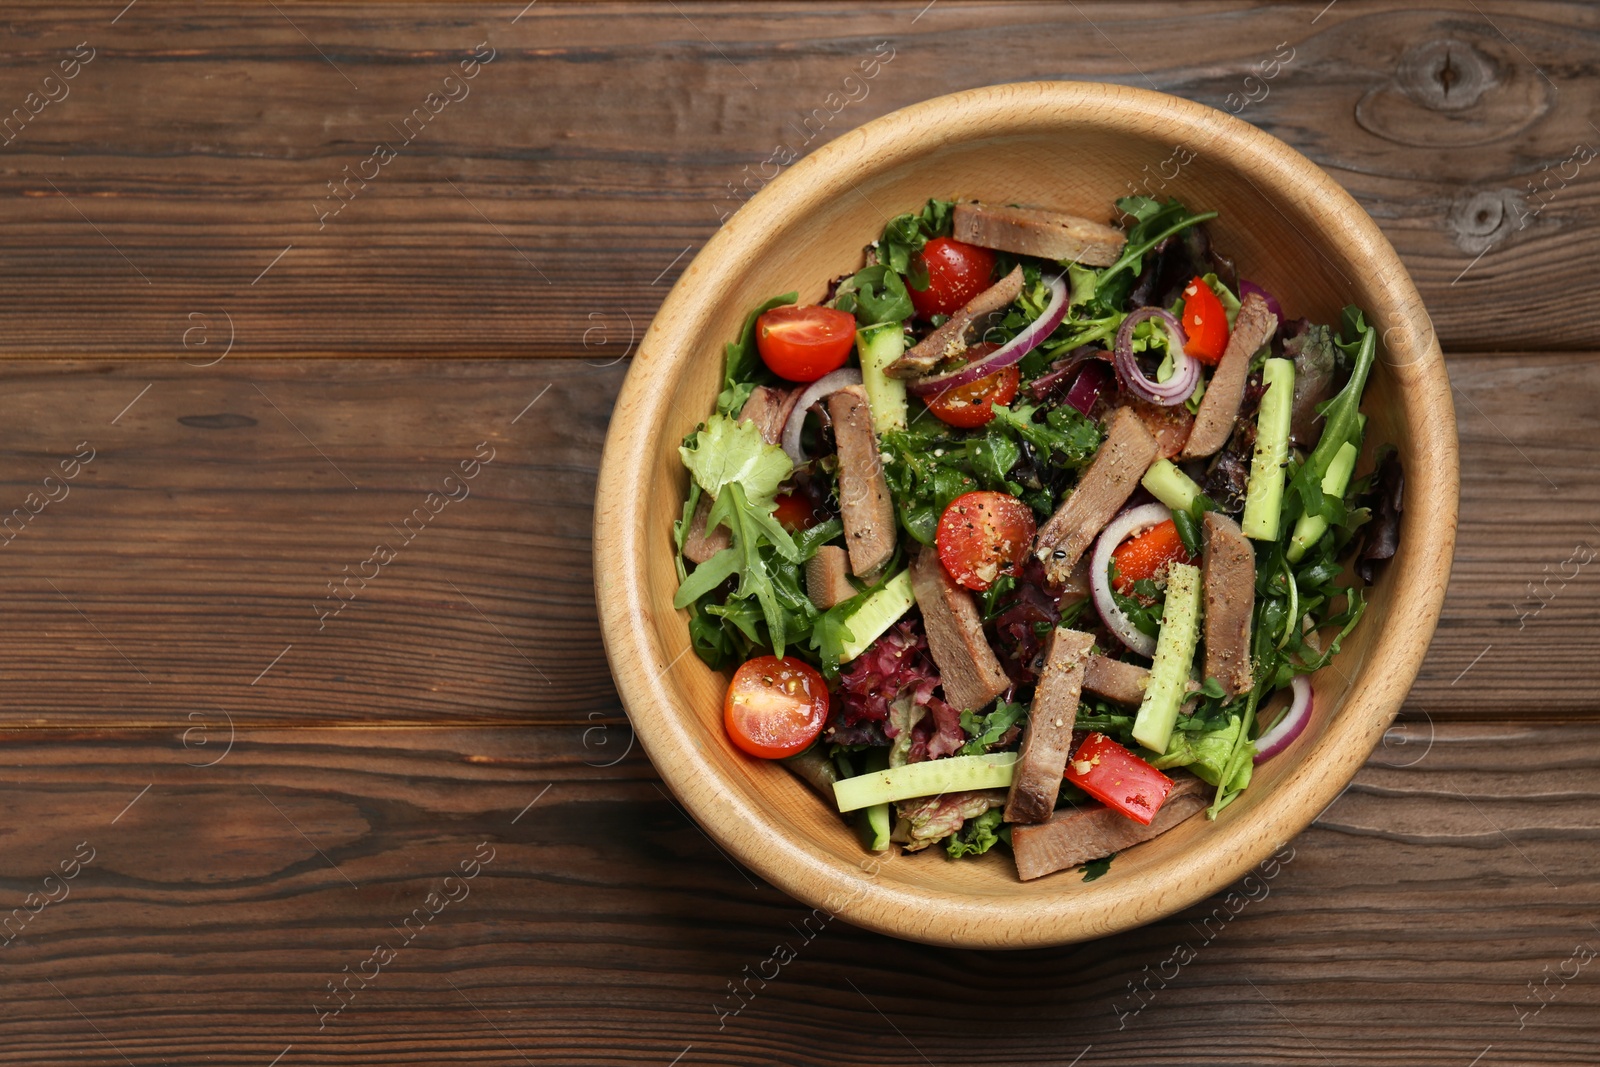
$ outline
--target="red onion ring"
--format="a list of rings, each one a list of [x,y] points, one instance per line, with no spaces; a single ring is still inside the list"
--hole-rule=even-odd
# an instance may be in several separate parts
[[[808,460],[801,448],[801,434],[807,412],[819,400],[847,386],[863,384],[862,372],[857,368],[841,368],[808,385],[798,396],[785,423],[781,437],[782,448],[796,466],[802,465]]]
[[[1132,651],[1146,657],[1154,657],[1157,639],[1139,630],[1117,606],[1109,583],[1108,572],[1114,550],[1134,532],[1150,528],[1172,518],[1171,510],[1164,504],[1152,503],[1129,509],[1114,518],[1101,532],[1096,542],[1090,562],[1090,581],[1094,602],[1101,619],[1116,637]]]
[[[1053,333],[1065,316],[1068,305],[1068,289],[1065,280],[1058,276],[1045,276],[1043,280],[1051,296],[1039,317],[1023,329],[1017,336],[994,351],[955,370],[909,382],[908,389],[914,395],[925,397],[969,384],[1018,362]]]
[[[1310,720],[1313,708],[1313,692],[1309,678],[1305,675],[1297,675],[1292,678],[1293,702],[1277,723],[1257,740],[1254,762],[1259,764],[1277,754],[1290,745],[1303,731]]]
[[[1167,329],[1172,340],[1186,343],[1186,337],[1176,317],[1164,309],[1152,306],[1138,309],[1128,315],[1119,328],[1115,344],[1115,364],[1121,384],[1127,391],[1144,400],[1160,406],[1175,406],[1185,401],[1193,392],[1200,378],[1200,364],[1185,352],[1181,343],[1173,353],[1174,373],[1165,383],[1157,383],[1143,373],[1132,349],[1133,331],[1136,326],[1147,319],[1160,319]]]
[[[1266,304],[1268,309],[1276,316],[1280,323],[1284,321],[1283,313],[1278,301],[1270,293],[1248,280],[1240,279],[1240,289],[1239,296],[1241,300],[1252,293],[1258,294]]]

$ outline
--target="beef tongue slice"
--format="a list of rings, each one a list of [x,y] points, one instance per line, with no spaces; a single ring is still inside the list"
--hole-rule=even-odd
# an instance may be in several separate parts
[[[977,295],[909,351],[885,368],[885,375],[896,378],[915,378],[927,375],[943,362],[961,356],[969,348],[970,335],[974,328],[989,315],[1010,305],[1021,292],[1023,280],[1020,264],[998,282]]]
[[[1020,879],[1027,881],[1116,853],[1153,838],[1201,811],[1207,804],[1204,782],[1182,771],[1173,773],[1174,785],[1148,827],[1109,808],[1099,805],[1059,810],[1044,824],[1015,826],[1012,831],[1012,845]]]
[[[854,596],[857,592],[848,579],[848,557],[845,549],[832,545],[824,545],[819,548],[814,556],[806,563],[804,572],[808,597],[819,610],[827,611],[837,604]]]
[[[880,569],[893,556],[897,532],[892,500],[884,474],[865,390],[860,386],[850,386],[830,394],[827,403],[833,427],[839,462],[838,483],[842,522],[852,571],[856,576],[866,578]]]
[[[1256,352],[1270,340],[1279,322],[1259,293],[1250,293],[1244,297],[1224,352],[1209,382],[1181,456],[1185,460],[1209,456],[1221,449],[1227,441],[1238,415],[1251,360]]]
[[[1065,582],[1076,562],[1111,518],[1122,508],[1152,463],[1160,456],[1160,446],[1141,418],[1128,406],[1113,411],[1108,423],[1107,436],[1079,482],[1049,520],[1038,530],[1035,552],[1052,581]]]
[[[954,239],[967,243],[1009,252],[1102,267],[1114,264],[1122,253],[1126,238],[1121,230],[1062,212],[1044,208],[1008,206],[967,201],[955,205],[952,221]]]
[[[972,596],[949,577],[932,546],[925,546],[911,565],[913,593],[922,614],[930,651],[941,677],[945,700],[961,711],[976,711],[985,707],[1010,686],[1009,679],[985,637],[976,604]]]
[[[1029,713],[1005,811],[1005,820],[1014,823],[1041,823],[1049,818],[1055,806],[1070,750],[1073,729],[1093,635],[1057,627],[1052,633],[1050,644]]]
[[[1083,683],[1083,689],[1112,702],[1129,705],[1138,705],[1142,702],[1149,678],[1149,671],[1139,665],[1092,654],[1087,661]]]
[[[1216,512],[1206,512],[1203,523],[1205,544],[1202,565],[1204,609],[1205,676],[1216,679],[1230,699],[1250,690],[1253,684],[1253,671],[1250,652],[1250,631],[1255,592],[1255,551],[1232,518]]]
[[[738,422],[752,422],[768,444],[779,444],[784,426],[799,395],[799,391],[772,386],[759,385],[755,387],[740,410]]]

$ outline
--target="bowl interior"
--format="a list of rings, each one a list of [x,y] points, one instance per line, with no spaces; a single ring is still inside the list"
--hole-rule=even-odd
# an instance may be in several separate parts
[[[1415,673],[1439,612],[1453,541],[1456,495],[1455,435],[1441,358],[1417,295],[1393,252],[1361,209],[1313,164],[1255,128],[1186,101],[1122,87],[1042,83],[961,93],[884,117],[805,159],[746,204],[688,267],[641,345],[608,440],[597,513],[597,581],[608,650],[630,717],[662,776],[724,847],[794,896],[863,926],[934,943],[1005,946],[1069,942],[1148,922],[1227,885],[1306,825],[1349,779],[1387,728]],[[797,289],[802,303],[821,300],[829,279],[859,269],[863,246],[878,236],[886,219],[937,197],[1047,205],[1106,222],[1114,198],[1138,192],[1177,197],[1194,209],[1215,209],[1213,245],[1236,261],[1240,273],[1277,296],[1288,315],[1336,325],[1346,303],[1362,306],[1387,342],[1366,394],[1369,448],[1396,446],[1408,479],[1400,552],[1370,592],[1369,612],[1333,664],[1313,678],[1316,698],[1313,722],[1291,748],[1258,768],[1255,782],[1214,824],[1199,818],[1115,858],[1108,875],[1088,884],[1071,872],[1019,883],[1008,851],[951,863],[938,848],[913,856],[871,857],[845,822],[780,765],[745,757],[727,743],[720,718],[726,679],[690,653],[684,616],[670,606],[677,584],[670,533],[688,483],[674,446],[711,410],[720,384],[723,343],[735,337],[749,308],[772,295]]]

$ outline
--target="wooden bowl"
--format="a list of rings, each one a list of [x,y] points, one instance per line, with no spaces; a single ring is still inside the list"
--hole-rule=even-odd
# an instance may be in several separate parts
[[[1235,118],[1184,99],[1116,85],[1041,82],[995,86],[942,97],[881,117],[817,150],[763,188],[708,241],[673,288],[643,339],[612,416],[596,495],[595,572],[602,631],[616,683],[639,738],[666,783],[705,830],[737,860],[822,913],[895,936],[940,945],[1007,948],[1061,944],[1102,936],[1163,918],[1231,884],[1308,825],[1346,785],[1387,730],[1416,675],[1441,611],[1452,554],[1458,503],[1457,438],[1445,365],[1422,302],[1395,252],[1363,209],[1317,166],[1275,138]],[[1381,332],[1385,348],[1365,393],[1369,446],[1396,445],[1407,477],[1400,549],[1372,589],[1370,610],[1331,666],[1314,676],[1315,717],[1293,746],[1259,767],[1253,785],[1213,823],[1200,817],[1116,857],[1107,875],[1087,884],[1071,870],[1023,884],[1004,848],[973,860],[949,861],[938,847],[914,855],[869,855],[846,822],[780,765],[744,756],[726,740],[721,719],[726,675],[711,671],[689,650],[685,613],[670,606],[677,585],[671,531],[688,483],[675,448],[712,411],[723,368],[722,350],[749,309],[774,294],[798,289],[802,304],[821,300],[829,279],[853,271],[889,216],[920,207],[930,196],[1041,204],[1107,220],[1114,198],[1145,190],[1222,214],[1211,226],[1216,245],[1235,258],[1242,274],[1277,295],[1289,314],[1336,325],[1345,303],[1359,304]]]

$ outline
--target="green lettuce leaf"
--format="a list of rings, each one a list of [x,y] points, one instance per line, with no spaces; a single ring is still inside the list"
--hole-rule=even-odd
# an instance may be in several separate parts
[[[1174,730],[1165,754],[1149,761],[1157,769],[1184,767],[1209,784],[1230,792],[1238,792],[1249,784],[1253,767],[1254,743],[1247,740],[1242,749],[1248,759],[1236,759],[1235,748],[1244,721],[1242,716],[1232,715],[1219,728],[1203,731]],[[1231,761],[1234,772],[1225,784],[1222,779]]]
[[[986,852],[997,842],[1005,838],[1002,809],[993,809],[966,821],[960,830],[946,838],[946,848],[950,858],[959,858],[969,855],[980,855]]]
[[[759,508],[773,504],[780,483],[792,473],[793,464],[781,448],[767,443],[753,423],[736,421],[725,415],[715,414],[679,449],[682,460],[700,487],[714,498],[720,498],[720,489],[731,483],[739,483],[749,506]]]

